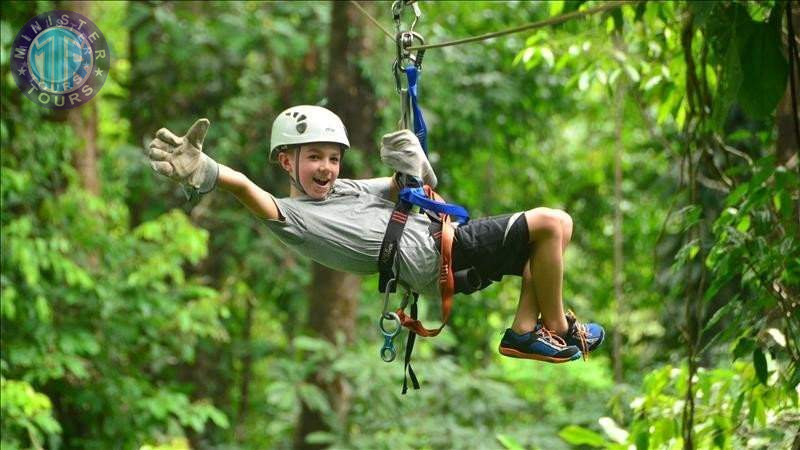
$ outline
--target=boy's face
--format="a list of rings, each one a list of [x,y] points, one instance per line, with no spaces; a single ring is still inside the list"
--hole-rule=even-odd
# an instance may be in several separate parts
[[[340,170],[341,150],[340,145],[333,143],[311,143],[301,145],[299,149],[294,152],[285,152],[278,155],[281,166],[293,177],[297,176],[299,182],[309,197],[316,199],[324,199],[331,190]],[[299,151],[299,172],[295,167],[297,160],[296,151]]]

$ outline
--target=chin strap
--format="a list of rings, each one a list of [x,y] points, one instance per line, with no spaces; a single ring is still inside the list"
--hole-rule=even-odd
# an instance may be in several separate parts
[[[309,196],[305,190],[298,180],[299,180],[299,173],[300,151],[299,146],[295,151],[295,176],[288,175],[290,179],[292,184],[298,191],[304,195]]]

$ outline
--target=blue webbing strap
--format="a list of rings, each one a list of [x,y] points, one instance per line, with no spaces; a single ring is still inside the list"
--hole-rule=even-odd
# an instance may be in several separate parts
[[[408,80],[408,92],[411,102],[411,106],[413,113],[413,130],[419,140],[426,155],[428,154],[427,139],[427,129],[421,109],[418,103],[418,91],[417,84],[419,77],[419,73],[417,67],[412,64],[404,69]]]
[[[454,204],[443,203],[429,199],[422,188],[412,188],[406,187],[400,191],[399,195],[401,199],[427,210],[438,213],[442,213],[450,215],[455,221],[461,224],[466,224],[469,220],[469,214],[466,209],[461,206]],[[415,65],[410,65],[404,69],[408,80],[408,92],[411,103],[411,108],[413,112],[413,126],[414,132],[427,156],[428,151],[427,144],[427,129],[422,112],[418,102],[418,86],[419,74],[418,69]]]
[[[399,195],[401,199],[418,206],[424,209],[438,213],[443,213],[451,216],[452,220],[465,225],[469,220],[469,214],[466,209],[459,205],[439,202],[428,198],[423,188],[405,188],[400,191]]]

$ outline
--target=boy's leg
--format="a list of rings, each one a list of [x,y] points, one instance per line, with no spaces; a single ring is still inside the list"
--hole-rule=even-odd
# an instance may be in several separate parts
[[[522,284],[518,306],[511,329],[518,334],[523,334],[532,330],[535,328],[540,311],[533,287],[532,277],[530,269],[530,259],[524,270],[522,280]]]
[[[518,309],[511,329],[518,333],[523,333],[533,330],[536,325],[538,316],[541,311],[544,326],[559,334],[565,333],[568,327],[563,308],[562,299],[563,255],[572,233],[572,220],[566,212],[545,208],[536,208],[525,213],[531,244],[531,256],[523,274],[523,282]]]

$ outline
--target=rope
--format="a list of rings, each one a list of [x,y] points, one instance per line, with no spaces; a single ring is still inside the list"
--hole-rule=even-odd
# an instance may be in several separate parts
[[[483,40],[524,31],[563,23],[573,19],[611,10],[615,9],[627,4],[635,4],[639,0],[624,0],[622,1],[610,1],[602,5],[582,11],[575,11],[555,17],[509,29],[485,34],[457,40],[440,43],[408,47],[407,50],[411,51],[435,48],[439,48],[467,43]]]
[[[386,36],[392,41],[396,41],[394,35],[385,28],[362,7],[358,2],[354,0],[349,1],[374,24],[381,29]]]

